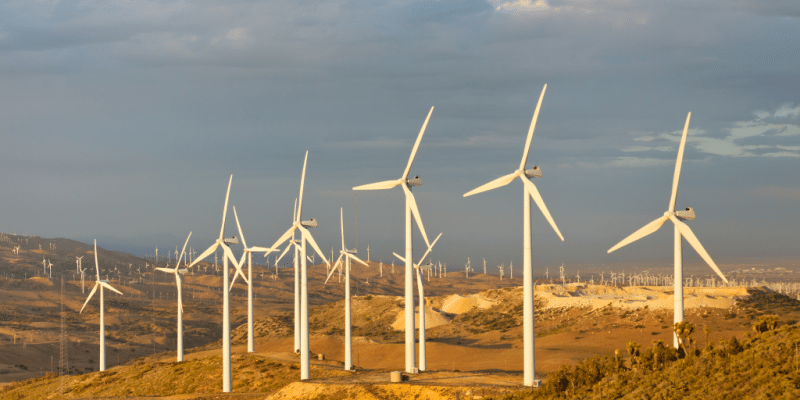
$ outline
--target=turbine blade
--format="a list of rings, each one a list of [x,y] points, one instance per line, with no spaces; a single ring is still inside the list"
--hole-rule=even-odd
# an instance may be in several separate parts
[[[519,169],[523,170],[527,161],[528,156],[531,142],[535,127],[538,117],[543,98],[548,84],[545,84],[542,91],[536,107],[528,133],[524,149],[523,157],[522,158]]]
[[[245,238],[242,231],[239,220],[238,219],[238,215],[236,211],[235,206],[233,206],[233,209],[235,218],[237,225],[238,231],[242,240],[242,244],[244,249],[247,250],[248,248],[246,244]]]
[[[237,264],[233,265],[236,267],[236,271],[232,280],[229,290],[232,290],[234,284],[237,276],[242,276],[243,281],[247,284],[249,283],[241,268],[242,267]]]
[[[346,250],[345,242],[344,237],[343,218],[343,208],[344,207],[340,208],[340,214],[341,230],[342,246],[342,250]]]
[[[293,224],[296,220],[297,222],[297,208],[298,198],[296,198],[295,201],[294,205],[293,218],[292,222]]]
[[[565,241],[563,236],[557,227],[544,202],[538,190],[532,182],[526,177],[520,176],[528,192],[536,203],[539,208],[544,215],[547,220],[555,231],[562,241]]]
[[[307,161],[308,155],[308,151],[306,151],[301,179],[301,182],[299,194],[298,200],[299,198],[295,222],[299,222],[301,218],[302,214],[303,193],[304,187],[304,183]]]
[[[336,270],[337,268],[341,268],[341,260],[342,256],[341,253],[339,257],[337,260],[334,265],[330,270],[324,284],[327,284],[328,281],[333,274]]]
[[[404,263],[406,262],[405,258],[403,257],[402,257],[396,253],[393,252],[393,255],[399,259]]]
[[[86,300],[84,304],[79,313],[83,313],[82,312],[92,297],[95,293],[99,285],[99,281],[97,281],[89,295]]]
[[[670,216],[670,220],[677,226],[682,236],[686,238],[689,243],[714,271],[726,284],[728,281],[699,241],[689,227],[689,226],[684,223],[674,216]]]
[[[158,267],[160,268],[156,268],[156,270],[161,271],[167,273],[172,273],[176,272],[172,269],[168,268],[164,268]]]
[[[280,245],[290,238],[299,224],[295,224],[284,233],[271,247],[274,248],[278,247]],[[284,251],[285,255],[286,251]],[[287,249],[288,251],[288,246]]]
[[[294,244],[290,243],[281,254],[279,258],[276,260],[275,264],[277,265],[280,261],[287,253],[288,251],[293,245]]]
[[[220,243],[221,242],[217,241],[202,253],[201,254],[201,255],[194,259],[194,260],[187,268],[187,269],[192,267],[213,253],[220,244]]]
[[[429,241],[423,225],[421,217],[413,194],[409,188],[403,183],[402,187],[405,193],[407,203],[410,208],[418,226],[421,234],[427,246],[431,246]]]
[[[668,211],[674,211],[677,195],[679,181],[681,169],[685,146],[689,123],[690,122],[691,112],[689,112],[686,120],[685,125],[679,147],[673,179],[673,183],[671,196]]]
[[[356,256],[348,253],[347,256],[353,260],[354,260],[366,266],[370,266],[367,263],[360,259]]]
[[[279,250],[280,249],[272,248],[261,247],[255,246],[257,247],[252,247],[248,249],[248,252],[254,253],[255,252],[265,252],[264,257],[268,256],[270,254]]]
[[[442,233],[441,232],[428,248],[422,257],[421,257],[419,262],[418,265],[421,265],[424,261],[425,257],[430,253],[433,247],[439,239],[441,237]]]
[[[235,256],[227,245],[221,245],[222,249],[223,247],[224,256],[228,258],[231,263],[235,265],[238,265],[238,261],[236,260]]]
[[[423,136],[432,113],[434,107],[431,107],[430,111],[425,120],[419,133],[414,145],[406,168],[401,178],[403,180],[407,179],[409,173],[415,157],[417,151],[420,143]]]
[[[419,268],[415,268],[415,271],[418,285],[418,289],[419,293],[423,293],[423,280],[421,277],[421,273]],[[424,313],[425,312],[424,308],[425,304],[420,304],[420,313]]]
[[[353,187],[353,190],[378,190],[389,189],[401,184],[402,180],[391,180],[389,181],[383,181],[364,185]]]
[[[233,287],[235,282],[238,275],[238,273],[234,273],[234,275],[232,279],[230,284],[229,291],[232,290]]]
[[[98,259],[97,252],[96,239],[94,239],[94,255],[96,268],[97,276],[97,281],[100,281],[100,276]]]
[[[188,236],[182,249],[181,254],[176,265],[175,271],[176,270],[178,269],[180,265],[180,261],[183,257],[185,253],[186,246],[188,245],[188,242],[192,234],[191,230]]]
[[[666,216],[661,216],[646,225],[633,233],[611,248],[606,253],[610,253],[626,245],[657,231],[669,218]]]
[[[302,235],[312,247],[325,263],[330,265],[330,262],[325,258],[324,254],[320,249],[315,241],[313,237],[310,233],[306,228],[302,226],[298,226],[298,229],[300,229]]]
[[[479,193],[494,189],[495,188],[504,186],[511,182],[514,179],[522,173],[520,172],[515,172],[496,179],[478,187],[464,194],[463,197],[467,197]]]
[[[227,211],[228,202],[229,198],[230,190],[232,182],[232,176],[231,174],[229,181],[228,189],[227,189],[223,213],[222,224],[220,232],[219,238],[220,242],[223,239],[225,223]]]
[[[114,288],[109,284],[105,282],[100,281],[99,284],[103,287],[104,287],[121,295],[124,294],[118,290]]]

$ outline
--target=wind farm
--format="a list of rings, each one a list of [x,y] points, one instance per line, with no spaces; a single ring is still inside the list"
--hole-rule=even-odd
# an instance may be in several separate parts
[[[463,194],[463,198],[505,186],[519,178],[523,189],[522,278],[512,276],[515,257],[483,262],[482,271],[471,267],[471,259],[449,271],[434,248],[445,232],[429,242],[413,187],[422,185],[420,176],[408,177],[434,109],[428,111],[400,179],[355,186],[354,191],[403,188],[405,220],[392,246],[405,246],[405,255],[392,253],[405,267],[388,266],[372,254],[385,247],[368,234],[367,262],[358,257],[357,197],[354,221],[355,247],[347,247],[344,206],[339,208],[339,237],[314,239],[309,228],[320,228],[317,218],[303,219],[306,190],[309,154],[306,150],[290,228],[265,228],[253,218],[244,219],[247,228],[279,238],[269,247],[248,244],[237,209],[230,204],[233,174],[229,178],[222,211],[222,224],[211,246],[195,257],[188,234],[179,252],[158,259],[157,246],[143,251],[102,250],[74,240],[0,233],[0,295],[8,299],[2,312],[0,392],[11,396],[68,398],[166,396],[200,398],[217,393],[244,398],[256,393],[272,400],[332,396],[336,398],[545,398],[610,393],[615,396],[641,393],[638,385],[623,383],[639,374],[639,379],[660,379],[657,372],[694,365],[698,357],[725,367],[722,357],[734,357],[779,332],[774,345],[789,350],[788,337],[800,336],[800,271],[782,267],[769,269],[716,264],[684,220],[696,219],[695,209],[675,210],[691,115],[687,116],[678,145],[668,211],[607,250],[607,254],[656,232],[668,219],[674,224],[673,265],[657,261],[628,263],[560,264],[558,277],[549,273],[550,263],[537,260],[532,233],[531,198],[560,242],[565,240],[532,178],[543,178],[540,166],[526,167],[547,87],[543,85],[525,140],[518,169]],[[327,260],[317,240],[342,242],[337,260]],[[681,241],[685,238],[703,261],[684,262]],[[427,249],[415,257],[413,221]],[[670,390],[688,390],[694,383],[682,383],[660,388],[659,395],[669,397]],[[81,266],[83,258],[94,259],[94,275]],[[233,212],[235,227],[226,225],[229,206]],[[100,307],[88,306],[97,293]],[[642,375],[649,362],[655,374]],[[362,196],[362,204],[373,202],[376,197]],[[85,296],[87,279],[92,291]],[[704,339],[691,335],[702,330]],[[649,340],[654,347],[641,349]],[[715,350],[715,340],[725,351]]]

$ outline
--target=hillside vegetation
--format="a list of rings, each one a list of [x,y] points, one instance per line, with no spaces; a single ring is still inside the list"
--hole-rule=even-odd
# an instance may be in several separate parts
[[[653,341],[652,346],[646,348],[635,342],[628,342],[624,350],[618,350],[614,356],[594,357],[585,360],[575,367],[564,366],[559,371],[549,374],[543,387],[539,390],[521,392],[504,397],[505,400],[538,399],[617,398],[630,399],[676,399],[689,398],[722,399],[778,398],[793,399],[800,398],[800,325],[778,325],[778,316],[761,316],[753,326],[753,335],[749,334],[741,340],[735,337],[717,342],[709,342],[702,348],[698,347],[693,326],[687,323],[677,324],[676,329],[683,343],[678,351],[660,341]]]

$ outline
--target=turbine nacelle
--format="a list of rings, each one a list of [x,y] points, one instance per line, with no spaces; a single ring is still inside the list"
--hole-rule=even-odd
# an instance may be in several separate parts
[[[318,225],[317,220],[316,222],[315,218],[311,218],[311,220],[307,221],[301,221],[301,225],[305,227],[317,227]]]
[[[523,174],[524,173],[526,177],[531,178],[537,178],[542,177],[542,173],[540,167],[536,166],[535,165],[533,169],[524,170]]]
[[[406,180],[406,184],[409,186],[422,186],[422,181],[420,177],[419,176],[415,176],[414,178]]]
[[[239,241],[237,237],[236,239],[236,236],[231,237],[233,238],[227,238],[223,239],[224,244],[229,245],[234,245],[239,244]]]
[[[674,212],[674,214],[678,219],[683,220],[694,220],[696,217],[694,210],[690,207],[688,207],[684,210]]]

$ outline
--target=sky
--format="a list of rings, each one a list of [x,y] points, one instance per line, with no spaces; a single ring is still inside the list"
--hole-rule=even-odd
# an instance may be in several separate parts
[[[540,165],[544,175],[534,181],[566,241],[560,241],[534,204],[532,211],[533,263],[535,271],[584,264],[605,268],[618,263],[672,262],[672,227],[668,222],[660,231],[608,255],[606,250],[640,227],[662,215],[668,205],[678,143],[688,111],[692,113],[676,208],[694,207],[698,218],[688,224],[724,272],[758,260],[800,259],[800,3],[793,1],[458,1],[88,1],[3,1],[0,11],[0,232],[67,238],[123,249],[175,248],[192,231],[190,246],[202,252],[218,235],[228,178],[233,175],[230,203],[236,207],[248,245],[269,246],[290,226],[305,153],[309,152],[302,217],[320,221],[312,233],[323,250],[341,246],[339,212],[343,207],[347,247],[358,246],[359,255],[387,261],[404,249],[404,208],[402,189],[355,193],[351,187],[400,177],[426,114],[435,107],[410,173],[424,180],[414,191],[428,237],[443,233],[431,256],[454,267],[470,259],[473,265],[522,264],[522,186],[520,182],[467,198],[461,195],[518,167],[531,117],[543,86],[548,84],[526,166]],[[701,265],[699,256],[684,242],[685,263]],[[225,236],[238,235],[233,215],[229,211]],[[415,233],[416,254],[423,252],[423,240]]]

